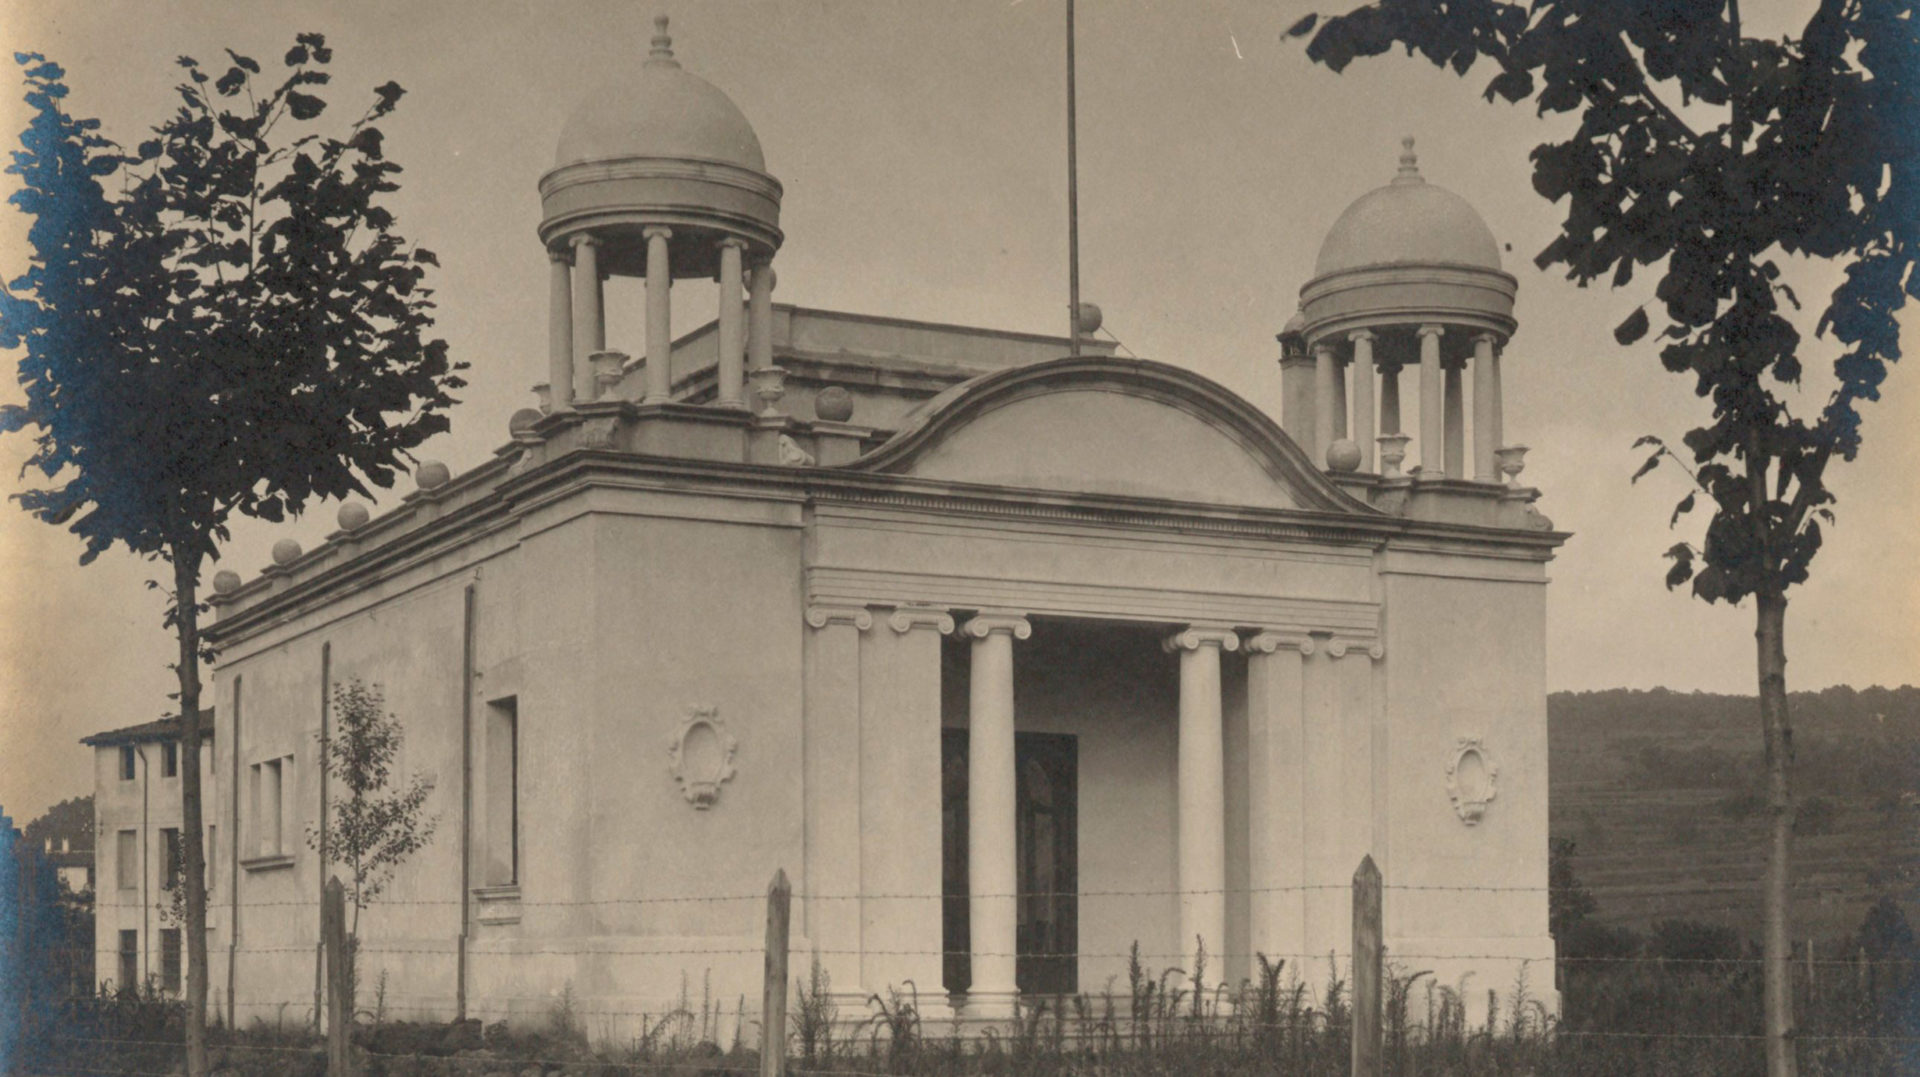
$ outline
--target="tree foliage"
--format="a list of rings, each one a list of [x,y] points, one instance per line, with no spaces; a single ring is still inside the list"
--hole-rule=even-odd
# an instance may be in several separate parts
[[[329,826],[324,833],[317,827],[308,827],[308,844],[319,852],[323,862],[341,862],[351,869],[348,894],[354,906],[356,925],[359,913],[381,895],[397,867],[430,842],[438,820],[423,810],[434,786],[433,780],[417,774],[400,783],[392,772],[405,735],[399,720],[386,710],[381,688],[353,679],[334,687],[333,704],[338,723],[327,735],[318,735],[325,772],[345,789],[345,794],[333,797],[327,807]]]
[[[424,277],[435,256],[405,241],[384,202],[401,166],[385,158],[380,123],[403,93],[393,82],[378,88],[370,108],[337,136],[319,131],[330,51],[319,34],[302,34],[285,57],[287,72],[277,85],[257,86],[262,66],[238,53],[217,78],[186,56],[177,109],[131,154],[101,136],[97,120],[72,118],[62,108],[64,71],[36,54],[23,54],[32,119],[7,171],[21,181],[10,201],[31,217],[32,263],[0,294],[0,347],[24,349],[18,372],[27,402],[0,410],[0,429],[36,431],[30,465],[46,483],[16,496],[27,510],[80,536],[88,561],[117,541],[142,554],[213,556],[234,511],[274,521],[301,510],[310,499],[367,493],[365,482],[389,486],[405,453],[448,426],[444,413],[462,382],[442,340],[427,339],[433,305]]]
[[[1669,582],[1711,602],[1784,591],[1805,579],[1833,499],[1824,477],[1831,458],[1853,459],[1860,448],[1860,404],[1878,399],[1887,364],[1901,357],[1895,314],[1920,288],[1913,266],[1920,229],[1920,37],[1912,0],[1822,0],[1798,36],[1775,40],[1743,36],[1737,0],[1383,0],[1324,23],[1310,15],[1289,32],[1312,36],[1307,54],[1335,70],[1397,46],[1463,75],[1480,63],[1494,71],[1483,92],[1489,100],[1531,101],[1541,115],[1579,113],[1572,135],[1533,150],[1533,184],[1542,197],[1567,205],[1561,231],[1534,259],[1584,285],[1598,278],[1626,288],[1639,267],[1659,267],[1651,301],[1665,314],[1660,361],[1712,402],[1712,421],[1686,433],[1679,453],[1650,436],[1636,446],[1653,448],[1642,475],[1664,458],[1686,465],[1712,512],[1703,546],[1674,545]],[[1782,278],[1782,260],[1792,256],[1837,260],[1845,272],[1818,319],[1817,333],[1839,342],[1832,390],[1823,403],[1796,416],[1788,398],[1802,383],[1801,335],[1781,310],[1800,301]],[[1614,331],[1620,344],[1633,344],[1654,328],[1642,303]],[[1675,506],[1675,521],[1702,503],[1691,491]]]

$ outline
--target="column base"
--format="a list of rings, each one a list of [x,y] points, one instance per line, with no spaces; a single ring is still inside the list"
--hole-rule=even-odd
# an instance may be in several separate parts
[[[948,998],[957,1026],[963,1029],[980,1023],[1011,1020],[1015,1015],[1021,996],[1017,990],[971,990],[964,993],[949,993]]]

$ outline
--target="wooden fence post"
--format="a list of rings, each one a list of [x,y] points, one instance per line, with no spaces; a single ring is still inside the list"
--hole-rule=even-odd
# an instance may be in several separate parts
[[[1366,855],[1357,868],[1352,881],[1352,931],[1353,993],[1351,1077],[1380,1077],[1382,1056],[1383,970],[1382,876],[1371,856]]]
[[[344,888],[336,876],[325,883],[322,907],[322,942],[326,956],[327,984],[327,1077],[352,1077],[350,1032],[352,1019],[352,996],[345,924]]]
[[[779,869],[771,881],[767,896],[766,944],[761,1022],[760,1077],[783,1077],[785,1058],[789,928],[791,887],[783,869]]]

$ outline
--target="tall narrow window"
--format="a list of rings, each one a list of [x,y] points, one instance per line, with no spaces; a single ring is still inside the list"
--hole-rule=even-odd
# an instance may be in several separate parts
[[[162,989],[169,992],[179,992],[181,985],[181,966],[182,962],[181,931],[177,928],[165,928],[160,931]]]
[[[124,929],[119,932],[118,960],[119,968],[119,989],[128,994],[137,991],[139,987],[139,942],[138,931],[134,929]]]
[[[287,756],[251,765],[249,796],[251,809],[254,855],[261,857],[279,856],[288,853],[284,832],[286,797],[288,793],[292,757]]]
[[[122,781],[131,781],[136,779],[136,748],[132,745],[123,745],[120,749],[120,777]]]
[[[485,737],[485,804],[487,832],[487,862],[483,878],[488,886],[517,885],[519,881],[518,776],[517,698],[510,697],[488,704]]]
[[[180,884],[182,875],[183,851],[181,832],[178,828],[161,828],[160,833],[163,855],[162,887],[169,890],[177,888]]]
[[[116,879],[118,888],[124,890],[138,889],[139,882],[138,835],[133,829],[119,830],[116,836]]]
[[[204,885],[208,893],[212,893],[216,876],[214,869],[217,859],[215,852],[217,845],[216,841],[217,829],[215,825],[209,824],[207,828],[207,835],[203,851]]]
[[[179,743],[171,741],[162,743],[162,769],[164,778],[173,778],[178,776],[179,770]]]

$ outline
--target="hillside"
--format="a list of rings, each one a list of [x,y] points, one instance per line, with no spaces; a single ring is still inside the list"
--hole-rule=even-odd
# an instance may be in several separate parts
[[[1573,871],[1599,902],[1599,919],[1644,931],[1656,919],[1683,918],[1725,924],[1753,936],[1759,921],[1759,882],[1766,857],[1761,735],[1754,698],[1657,690],[1554,693],[1549,698],[1551,835],[1576,841]],[[1913,913],[1920,880],[1920,688],[1838,688],[1791,695],[1798,762],[1795,772],[1801,817],[1795,848],[1795,935],[1825,940],[1851,933],[1875,898],[1893,894]]]

